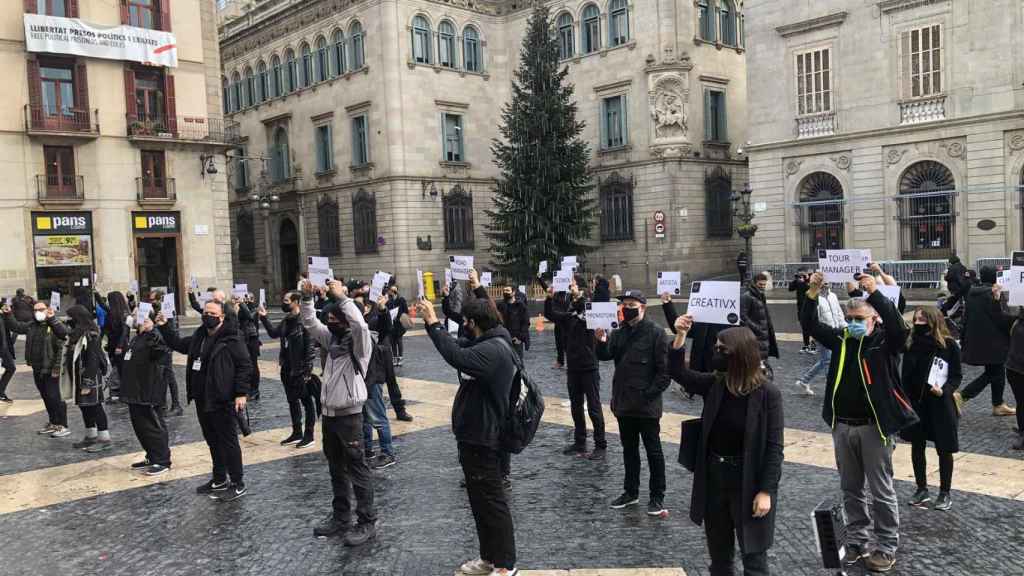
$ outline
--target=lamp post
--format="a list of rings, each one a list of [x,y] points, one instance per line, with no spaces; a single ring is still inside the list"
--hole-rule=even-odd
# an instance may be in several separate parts
[[[751,200],[752,190],[747,182],[742,190],[734,192],[731,198],[733,206],[733,215],[739,222],[736,226],[737,233],[745,240],[745,251],[747,259],[747,270],[753,272],[752,244],[752,240],[757,231],[757,225],[751,223],[754,218],[754,214],[751,208]],[[741,278],[742,283],[747,278]]]

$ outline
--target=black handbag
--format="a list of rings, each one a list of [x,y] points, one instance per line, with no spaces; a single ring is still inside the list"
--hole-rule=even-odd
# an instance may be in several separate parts
[[[690,472],[695,472],[702,432],[702,419],[698,418],[682,422],[681,427],[681,435],[678,462]]]

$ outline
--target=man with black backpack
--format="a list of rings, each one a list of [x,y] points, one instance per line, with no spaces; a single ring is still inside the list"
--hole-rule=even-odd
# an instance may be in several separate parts
[[[455,340],[439,321],[432,305],[422,300],[417,303],[417,308],[425,322],[427,333],[446,362],[457,370],[460,382],[452,410],[452,426],[458,443],[459,457],[465,476],[467,490],[480,544],[480,558],[463,564],[459,573],[466,575],[491,576],[517,576],[514,528],[507,495],[502,482],[502,455],[503,450],[502,431],[512,409],[510,398],[519,367],[508,330],[502,326],[496,308],[490,300],[472,299],[463,304],[461,312],[466,338]]]

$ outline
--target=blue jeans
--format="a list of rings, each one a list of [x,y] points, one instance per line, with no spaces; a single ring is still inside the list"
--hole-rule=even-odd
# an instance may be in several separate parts
[[[824,346],[818,346],[818,360],[798,379],[803,383],[808,384],[820,373],[828,370],[832,354],[831,350]]]
[[[367,385],[368,397],[363,407],[363,421],[364,449],[368,451],[372,450],[373,442],[372,438],[374,429],[377,430],[381,453],[394,456],[390,427],[382,394],[382,385],[379,383]]]

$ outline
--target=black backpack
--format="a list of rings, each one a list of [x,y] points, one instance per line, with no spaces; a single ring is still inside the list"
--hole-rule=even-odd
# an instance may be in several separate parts
[[[545,407],[543,396],[538,386],[530,379],[519,357],[506,340],[499,339],[512,356],[516,369],[510,392],[509,411],[499,433],[499,442],[502,451],[514,454],[519,454],[528,446],[535,436],[543,415]]]

